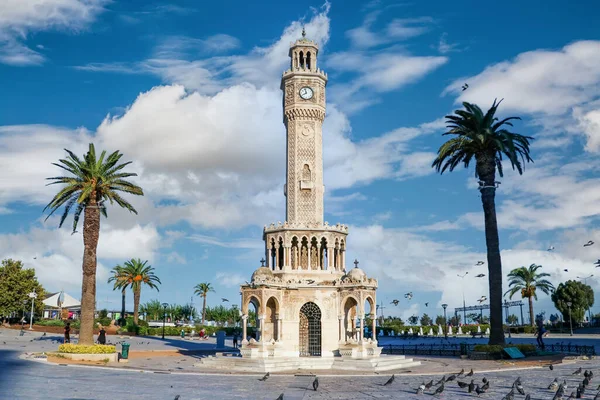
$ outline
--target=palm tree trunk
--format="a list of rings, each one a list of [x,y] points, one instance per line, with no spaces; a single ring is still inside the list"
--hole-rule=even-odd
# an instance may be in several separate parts
[[[121,318],[119,319],[124,319],[125,317],[126,299],[126,288],[125,286],[122,290],[122,301],[121,314]]]
[[[477,163],[478,176],[484,182],[485,186],[492,186],[481,190],[481,197],[484,214],[486,245],[487,249],[488,277],[490,297],[490,330],[489,345],[503,345],[505,342],[502,319],[502,268],[499,244],[499,239],[495,205],[495,170],[494,155],[483,155]]]
[[[79,344],[84,345],[94,345],[93,334],[95,307],[96,285],[96,275],[97,259],[96,254],[99,236],[100,226],[100,210],[96,207],[95,192],[90,195],[89,207],[86,207],[84,213],[84,227],[83,231],[84,247],[83,263],[82,268],[83,272],[82,283],[81,310],[81,319],[79,337]]]
[[[202,325],[206,324],[205,323],[206,305],[206,292],[203,296],[203,300],[202,317]]]
[[[134,290],[134,324],[138,325],[139,309],[139,305],[141,293],[141,284],[140,287],[135,289]]]
[[[533,326],[534,326],[534,321],[533,304],[533,300],[531,296],[528,298],[529,302],[529,307],[530,325]]]

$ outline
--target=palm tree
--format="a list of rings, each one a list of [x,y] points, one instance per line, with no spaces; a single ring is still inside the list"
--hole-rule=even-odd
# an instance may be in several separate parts
[[[213,287],[212,287],[210,283],[198,283],[194,288],[194,294],[201,296],[203,298],[202,319],[202,324],[203,326],[205,322],[206,310],[206,300],[208,292],[215,292]]]
[[[472,160],[475,159],[475,175],[479,180],[479,185],[484,214],[488,269],[488,277],[490,297],[490,316],[491,330],[489,344],[504,344],[504,335],[502,321],[502,270],[495,205],[496,169],[501,178],[503,174],[502,162],[504,155],[510,161],[512,168],[517,170],[519,174],[523,173],[523,162],[533,162],[530,156],[529,144],[532,138],[508,131],[504,126],[512,126],[511,120],[521,119],[517,117],[510,117],[499,121],[495,114],[501,102],[494,101],[492,107],[484,114],[478,105],[463,102],[464,110],[456,110],[453,115],[446,116],[449,131],[442,135],[456,135],[440,147],[437,156],[432,165],[441,174],[447,170],[452,171],[461,163],[467,168]]]
[[[66,149],[68,156],[57,163],[51,163],[68,172],[68,176],[46,178],[54,181],[47,185],[58,184],[65,185],[54,197],[44,210],[51,209],[47,219],[56,211],[64,205],[64,211],[58,226],[62,226],[71,209],[76,205],[74,213],[73,232],[75,232],[82,212],[84,212],[83,232],[84,250],[82,268],[83,272],[82,285],[80,338],[79,343],[83,345],[92,345],[95,308],[96,278],[97,259],[96,255],[100,229],[100,214],[107,216],[105,201],[109,200],[111,206],[115,202],[120,206],[136,214],[138,213],[131,204],[121,197],[120,192],[143,196],[143,189],[123,178],[138,176],[134,173],[126,173],[121,170],[132,162],[119,164],[122,154],[116,151],[105,158],[106,152],[102,152],[99,158],[96,157],[94,145],[90,143],[88,151],[81,160],[72,152]]]
[[[551,276],[547,273],[537,273],[536,271],[543,267],[540,265],[532,264],[527,268],[523,266],[512,270],[508,275],[510,289],[504,294],[509,294],[509,298],[512,298],[514,294],[520,291],[522,298],[528,298],[529,304],[530,325],[534,326],[533,299],[537,300],[537,288],[547,295],[551,293],[554,287],[549,281],[543,278]]]
[[[111,271],[113,275],[108,279],[108,283],[114,282],[113,290],[117,290],[117,289],[121,290],[122,299],[121,316],[119,320],[119,325],[124,325],[125,318],[126,296],[126,292],[127,286],[126,282],[122,278],[122,272],[123,267],[117,264]]]
[[[123,266],[119,271],[119,281],[123,282],[126,288],[131,287],[134,298],[134,324],[138,325],[139,317],[139,305],[141,294],[142,285],[145,284],[150,287],[159,291],[157,284],[161,284],[160,280],[154,273],[154,267],[147,265],[148,261],[142,261],[139,258],[126,261]]]

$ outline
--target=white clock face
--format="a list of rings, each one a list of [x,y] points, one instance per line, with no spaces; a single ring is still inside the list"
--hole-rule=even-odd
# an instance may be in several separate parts
[[[313,96],[313,90],[309,87],[302,87],[299,92],[300,97],[305,100],[308,100],[312,98]]]

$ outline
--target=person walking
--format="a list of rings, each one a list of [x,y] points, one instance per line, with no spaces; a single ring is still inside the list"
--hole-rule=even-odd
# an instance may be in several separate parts
[[[105,345],[106,343],[106,332],[104,328],[102,326],[99,332],[98,339],[98,343],[102,345]]]
[[[64,343],[70,343],[70,332],[71,328],[70,327],[70,323],[66,323],[64,330]]]
[[[238,335],[236,331],[233,336],[233,346],[234,348],[238,348]]]
[[[543,337],[546,332],[546,330],[543,323],[543,319],[539,317],[536,321],[537,325],[537,336],[536,340],[538,345],[541,349],[541,350],[545,350],[545,345],[543,341]]]

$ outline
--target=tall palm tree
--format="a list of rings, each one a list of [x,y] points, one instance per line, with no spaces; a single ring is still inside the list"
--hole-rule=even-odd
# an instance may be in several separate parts
[[[202,324],[203,326],[205,322],[206,310],[206,302],[207,294],[210,292],[215,292],[214,288],[212,287],[210,283],[198,283],[194,288],[194,294],[195,294],[202,297],[203,298],[202,319]]]
[[[74,153],[66,149],[68,156],[57,163],[51,163],[68,172],[67,176],[46,178],[53,181],[47,185],[58,184],[65,185],[54,197],[44,210],[51,210],[46,220],[56,211],[64,205],[64,211],[58,226],[62,226],[71,209],[75,206],[73,226],[73,233],[75,232],[82,212],[84,212],[83,232],[84,250],[82,268],[83,272],[82,285],[81,307],[80,344],[93,345],[93,331],[95,307],[97,259],[96,255],[100,229],[100,214],[107,216],[105,201],[109,201],[111,205],[115,203],[133,213],[138,214],[131,204],[120,196],[119,192],[137,195],[143,195],[142,188],[124,179],[138,174],[122,172],[122,169],[132,162],[128,162],[119,164],[122,154],[117,151],[113,152],[107,158],[104,150],[97,159],[94,145],[90,143],[88,151],[81,160]]]
[[[119,320],[119,325],[123,325],[125,320],[126,295],[127,284],[122,278],[122,266],[118,265],[111,270],[112,276],[108,279],[108,283],[114,282],[113,290],[117,290],[117,289],[121,290],[122,299],[121,316]]]
[[[547,295],[551,293],[554,287],[549,281],[543,278],[551,276],[549,273],[539,273],[535,271],[543,267],[540,265],[532,264],[527,268],[523,266],[512,270],[508,275],[510,289],[504,294],[509,294],[509,298],[512,298],[514,294],[520,291],[522,298],[528,298],[529,306],[530,325],[534,326],[533,299],[537,300],[537,288]]]
[[[461,162],[467,169],[473,158],[475,162],[475,175],[479,180],[479,186],[484,214],[488,269],[488,277],[490,297],[490,316],[491,330],[489,344],[505,344],[502,320],[502,270],[495,205],[496,171],[502,178],[503,174],[502,162],[504,155],[510,161],[512,168],[517,170],[519,174],[523,174],[523,163],[531,161],[529,145],[532,138],[508,131],[504,126],[512,126],[511,120],[521,119],[517,117],[510,117],[499,121],[495,114],[501,102],[495,100],[491,108],[484,114],[478,105],[463,102],[464,109],[456,110],[453,115],[446,115],[448,131],[442,135],[455,135],[440,147],[437,156],[432,165],[441,175],[445,170],[453,171]]]
[[[159,291],[157,284],[161,284],[160,280],[154,273],[154,267],[147,265],[148,261],[143,261],[140,259],[132,259],[125,262],[123,266],[119,271],[119,276],[118,280],[122,282],[127,287],[131,287],[134,299],[134,322],[137,326],[139,319],[139,307],[142,285],[144,284],[151,288],[155,289]]]

